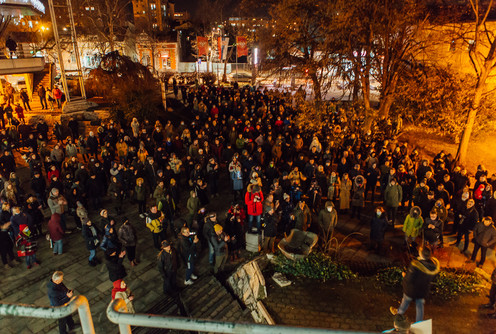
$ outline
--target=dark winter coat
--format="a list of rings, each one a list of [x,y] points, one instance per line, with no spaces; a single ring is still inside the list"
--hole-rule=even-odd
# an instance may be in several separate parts
[[[177,271],[177,255],[175,250],[172,246],[171,249],[171,253],[169,253],[163,250],[160,253],[157,264],[157,267],[162,276],[162,277],[167,278]]]
[[[53,306],[61,306],[68,302],[70,299],[67,295],[69,289],[65,286],[63,282],[59,284],[54,283],[51,279],[50,280],[47,285],[48,295],[48,297],[50,301],[50,305]]]
[[[180,255],[185,264],[192,261],[193,258],[196,257],[196,246],[197,244],[193,242],[193,238],[191,237],[186,237],[182,235],[180,235],[179,240],[179,245]]]
[[[462,233],[463,232],[470,231],[474,229],[476,224],[479,220],[479,215],[475,205],[470,209],[466,208],[462,211],[462,218],[463,220],[460,227]]]
[[[220,236],[216,234],[210,238],[210,242],[212,245],[214,250],[214,254],[217,256],[226,254],[227,252],[227,245],[224,239],[225,235],[223,232]]]
[[[476,224],[476,225],[473,233],[475,241],[476,242],[483,247],[485,247],[492,248],[495,244],[496,246],[496,229],[494,225],[495,224],[488,225],[490,226],[485,226],[483,222],[480,222]]]
[[[86,244],[86,248],[89,250],[93,250],[97,248],[98,245],[100,232],[98,228],[93,224],[90,226],[83,224],[82,227],[82,234]]]
[[[118,238],[121,243],[124,247],[131,247],[136,246],[137,241],[137,237],[136,232],[133,226],[132,226],[129,222],[124,224],[119,228],[118,233]]]
[[[109,276],[110,281],[114,282],[114,281],[125,278],[127,275],[125,268],[122,264],[123,260],[123,258],[122,258],[117,255],[113,256],[106,256],[106,265],[108,270]]]
[[[429,292],[430,284],[440,270],[440,265],[438,259],[432,258],[429,260],[420,260],[414,259],[411,263],[403,280],[403,290],[404,294],[413,299],[421,299],[426,297]]]
[[[264,236],[267,237],[275,237],[277,232],[277,220],[275,214],[271,214],[267,213],[265,214],[264,215]]]
[[[372,217],[370,224],[370,239],[374,241],[383,241],[384,239],[385,232],[388,225],[387,218],[386,220],[386,216],[384,213],[379,216],[376,215]]]

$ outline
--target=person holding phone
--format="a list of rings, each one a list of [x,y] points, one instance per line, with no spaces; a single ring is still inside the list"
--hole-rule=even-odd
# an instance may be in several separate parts
[[[63,282],[64,275],[62,271],[55,271],[47,285],[48,295],[50,302],[50,306],[61,306],[70,301],[73,296],[73,290],[68,289]],[[69,316],[59,319],[59,333],[64,334],[68,333],[67,329],[71,331],[75,328],[75,324],[73,318],[72,320],[72,315],[67,315]]]

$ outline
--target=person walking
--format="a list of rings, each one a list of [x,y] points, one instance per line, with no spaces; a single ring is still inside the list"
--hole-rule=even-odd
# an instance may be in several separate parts
[[[50,237],[53,243],[53,252],[54,256],[63,254],[63,241],[64,231],[61,226],[61,218],[59,213],[53,213],[48,223],[47,228],[49,232]]]
[[[424,320],[424,309],[425,299],[429,291],[431,283],[440,270],[440,265],[438,260],[431,255],[431,251],[426,245],[420,249],[420,256],[412,261],[406,273],[403,273],[403,297],[399,308],[390,307],[390,310],[393,315],[399,314],[404,315],[408,308],[410,303],[414,300],[416,304],[416,322]]]
[[[47,291],[48,297],[50,301],[50,305],[54,307],[63,305],[69,302],[73,295],[73,290],[68,289],[63,282],[64,275],[62,271],[55,271],[47,285]],[[76,326],[73,319],[71,314],[67,316],[59,319],[59,334],[65,334],[69,331],[73,331]]]
[[[161,249],[157,257],[157,267],[163,279],[163,290],[164,294],[174,297],[178,294],[176,283],[177,267],[177,255],[176,251],[172,246],[167,240],[163,240],[161,244]]]

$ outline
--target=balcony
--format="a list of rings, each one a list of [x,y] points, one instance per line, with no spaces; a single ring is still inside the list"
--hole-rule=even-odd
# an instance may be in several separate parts
[[[31,73],[41,71],[44,69],[45,61],[44,57],[35,57],[30,53],[16,52],[13,58],[6,58],[0,57],[0,75]]]

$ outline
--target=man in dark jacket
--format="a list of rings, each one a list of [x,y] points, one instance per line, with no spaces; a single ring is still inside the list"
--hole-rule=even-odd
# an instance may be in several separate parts
[[[118,254],[117,255],[118,249],[114,248],[108,248],[105,254],[106,260],[106,265],[108,270],[109,276],[110,281],[113,282],[119,279],[124,279],[127,275],[125,268],[122,263],[126,253],[125,249]]]
[[[82,224],[82,234],[86,244],[86,248],[89,250],[90,254],[88,261],[90,266],[96,266],[100,261],[96,257],[96,250],[99,243],[99,239],[100,231],[97,226],[94,225],[91,220],[87,220],[86,223]]]
[[[51,280],[47,283],[48,296],[51,306],[61,306],[70,301],[70,299],[73,295],[73,291],[68,289],[63,282],[63,271],[57,271],[53,273]],[[60,334],[64,334],[68,333],[67,328],[71,331],[75,328],[75,324],[72,318],[72,315],[59,319],[59,330]]]
[[[412,261],[406,273],[403,273],[403,296],[401,304],[399,308],[390,307],[390,311],[395,315],[397,314],[404,315],[411,301],[415,300],[416,304],[416,322],[423,320],[425,298],[429,292],[431,282],[440,270],[440,265],[438,260],[431,256],[431,250],[425,246],[419,250],[419,258]]]
[[[173,297],[177,295],[176,279],[177,267],[177,255],[175,250],[166,239],[161,244],[161,250],[158,256],[158,261],[157,266],[159,271],[162,276],[164,281],[163,286],[163,290],[164,294],[169,295]]]
[[[479,220],[479,216],[478,212],[475,207],[475,201],[472,199],[467,200],[467,205],[460,215],[461,220],[455,245],[457,248],[463,236],[464,236],[464,247],[462,251],[463,254],[467,251],[469,243],[469,236],[470,232],[474,229],[476,224]]]
[[[186,266],[186,274],[184,284],[187,285],[192,285],[194,280],[198,278],[194,273],[195,266],[196,252],[197,245],[199,240],[197,235],[192,236],[188,227],[182,227],[181,231],[181,235],[179,237],[179,248],[181,257],[184,262]]]
[[[479,249],[481,250],[481,260],[477,264],[478,267],[482,267],[485,261],[487,250],[488,248],[492,248],[496,243],[496,228],[491,217],[484,217],[482,221],[476,224],[473,234],[474,238],[474,249],[471,257],[471,261],[475,261],[478,253]]]
[[[274,246],[275,238],[277,234],[277,218],[275,214],[274,208],[271,207],[268,212],[264,213],[264,232],[263,251],[267,253],[274,253]]]

